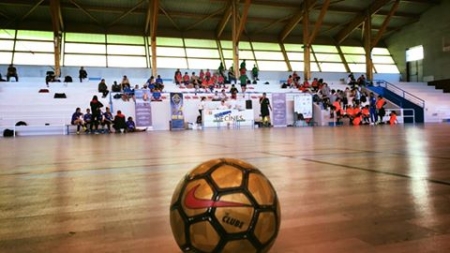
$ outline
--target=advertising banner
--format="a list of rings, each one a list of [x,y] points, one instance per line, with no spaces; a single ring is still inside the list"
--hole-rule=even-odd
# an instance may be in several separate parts
[[[272,96],[272,109],[273,107],[272,116],[272,123],[274,127],[286,127],[287,125],[286,104],[286,94],[284,93],[273,93]]]
[[[148,100],[150,91],[148,90],[141,90],[136,89],[135,92],[135,100],[136,98],[135,108],[136,120],[135,118],[136,126],[139,127],[151,127],[152,125],[152,113],[150,100],[149,98]]]
[[[294,96],[294,111],[298,114],[302,114],[305,119],[314,117],[313,116],[313,103],[312,94],[303,93],[298,95]]]
[[[172,130],[184,130],[185,128],[184,124],[183,99],[183,94],[181,93],[170,93],[170,111],[171,115],[170,128]]]

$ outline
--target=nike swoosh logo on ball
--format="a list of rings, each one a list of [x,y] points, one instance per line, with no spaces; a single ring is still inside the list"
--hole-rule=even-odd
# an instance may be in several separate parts
[[[200,185],[201,184],[197,185],[191,189],[189,191],[186,195],[184,203],[185,206],[190,209],[199,209],[215,207],[249,207],[250,205],[245,204],[241,203],[226,201],[215,201],[207,199],[200,199],[195,196],[196,191]]]

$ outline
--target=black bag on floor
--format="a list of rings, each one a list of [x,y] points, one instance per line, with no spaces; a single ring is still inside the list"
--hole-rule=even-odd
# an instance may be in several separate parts
[[[14,130],[8,129],[4,129],[3,136],[4,137],[10,137],[14,136]]]
[[[54,96],[54,98],[67,98],[66,94],[64,93],[55,93]]]

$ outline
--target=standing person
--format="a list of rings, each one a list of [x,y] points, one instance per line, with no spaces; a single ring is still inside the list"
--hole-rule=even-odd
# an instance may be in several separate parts
[[[253,84],[256,84],[257,81],[259,81],[258,75],[259,77],[259,71],[255,63],[252,69],[252,72]]]
[[[370,115],[370,122],[371,124],[375,124],[378,120],[378,116],[376,106],[376,99],[373,92],[372,91],[369,95],[369,99]]]
[[[16,67],[13,66],[13,64],[10,64],[7,70],[7,81],[9,82],[11,77],[14,77],[16,81],[17,83],[19,79],[18,76]]]
[[[266,93],[263,93],[262,98],[261,96],[259,103],[260,101],[261,111],[260,109],[261,115],[262,120],[263,122],[263,126],[270,126],[270,112],[272,110],[269,99],[266,97]],[[270,109],[270,111],[268,110]]]
[[[98,97],[95,95],[94,95],[90,103],[90,105],[92,113],[92,123],[90,127],[91,132],[92,132],[94,126],[95,128],[95,134],[98,134],[98,126],[100,121],[101,123],[102,116],[100,108],[104,107],[103,106],[103,105],[99,100],[98,102]]]
[[[78,107],[75,112],[74,112],[72,116],[71,123],[72,125],[76,125],[77,127],[77,132],[75,133],[79,134],[80,133],[80,129],[81,127],[85,128],[85,125],[83,117],[83,113],[81,113],[81,109]]]
[[[84,78],[85,79],[86,79],[88,75],[86,70],[85,70],[83,66],[81,68],[80,66],[79,75],[80,82],[82,82]]]
[[[383,122],[383,119],[386,113],[384,107],[387,103],[381,95],[379,95],[377,100],[376,103],[376,107],[378,116],[378,120],[377,123],[379,123]]]
[[[200,116],[202,116],[202,112],[205,108],[206,104],[206,97],[204,96],[202,97],[201,98],[201,99],[198,105],[198,109]]]

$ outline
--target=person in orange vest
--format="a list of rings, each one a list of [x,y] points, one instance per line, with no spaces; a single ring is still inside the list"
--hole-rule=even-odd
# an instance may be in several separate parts
[[[397,115],[395,111],[392,111],[389,116],[390,116],[389,122],[388,120],[386,123],[387,124],[393,125],[398,123],[397,119]]]
[[[383,117],[386,115],[384,107],[387,103],[381,95],[379,95],[376,102],[376,106],[378,117],[378,123],[384,122],[383,121]]]
[[[337,121],[341,118],[343,114],[343,110],[342,110],[340,102],[340,98],[336,98],[335,102],[333,102],[332,107],[331,114],[331,118],[335,117],[333,115],[334,112],[336,115]]]
[[[352,124],[355,125],[362,125],[362,114],[361,112],[357,114],[356,115],[353,119]]]
[[[371,106],[367,105],[366,106],[362,108],[361,112],[364,125],[365,124],[370,124],[370,107]]]

